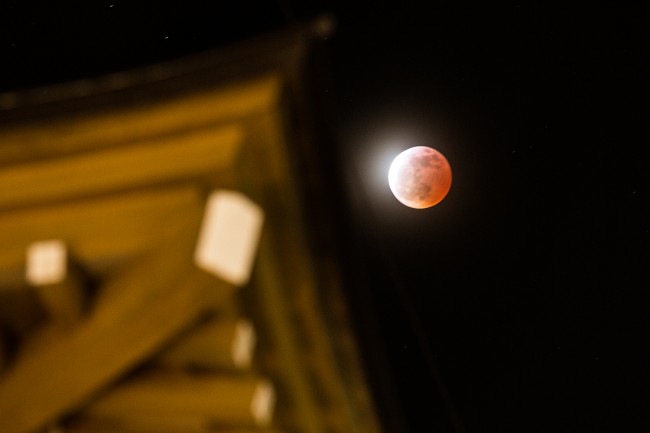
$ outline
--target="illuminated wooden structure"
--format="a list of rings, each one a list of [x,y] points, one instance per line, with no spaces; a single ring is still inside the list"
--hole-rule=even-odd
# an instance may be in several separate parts
[[[379,430],[341,292],[335,257],[316,256],[309,237],[310,221],[305,218],[306,201],[297,185],[307,183],[298,168],[315,156],[302,114],[306,107],[302,81],[311,28],[274,36],[222,52],[92,80],[0,96],[0,317],[4,336],[0,382],[0,424],[4,433],[34,433],[50,428],[65,432],[305,432],[375,432]],[[256,219],[246,226],[247,211],[222,223],[222,238],[240,230],[226,245],[228,253],[216,262],[242,256],[222,269],[203,266],[197,252],[209,212],[208,200],[221,190],[261,208],[264,217],[259,235],[251,235]],[[255,245],[253,258],[240,245]]]

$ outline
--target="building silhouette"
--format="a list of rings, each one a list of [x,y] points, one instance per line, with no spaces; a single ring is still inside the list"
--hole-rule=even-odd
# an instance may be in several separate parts
[[[48,87],[0,95],[0,321],[2,328],[2,367],[0,379],[0,424],[4,433],[69,432],[292,432],[317,433],[381,431],[344,294],[345,282],[321,196],[323,179],[316,152],[313,113],[305,87],[312,36],[326,30],[326,21],[318,22],[219,51],[125,72]]]

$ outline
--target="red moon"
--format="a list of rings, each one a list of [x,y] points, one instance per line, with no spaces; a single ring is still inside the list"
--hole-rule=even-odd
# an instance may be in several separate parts
[[[446,196],[450,189],[452,178],[450,165],[444,155],[432,148],[424,146],[416,146],[401,152],[393,161],[390,167],[388,177],[389,187],[397,199],[406,206],[418,209],[423,209],[436,205]]]

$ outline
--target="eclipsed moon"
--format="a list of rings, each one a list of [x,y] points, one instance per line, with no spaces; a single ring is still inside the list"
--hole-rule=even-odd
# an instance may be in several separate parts
[[[452,177],[450,165],[444,155],[432,148],[424,146],[416,146],[401,152],[392,162],[389,170],[388,179],[389,187],[397,199],[406,206],[418,209],[428,208],[437,204],[446,196],[450,189]]]

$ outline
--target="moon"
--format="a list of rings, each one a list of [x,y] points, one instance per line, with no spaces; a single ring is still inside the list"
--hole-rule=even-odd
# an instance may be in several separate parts
[[[451,168],[445,156],[435,149],[425,146],[416,146],[402,152],[392,161],[388,175],[388,182],[393,195],[403,204],[414,209],[422,209],[434,206],[444,199],[450,189],[452,179]]]

